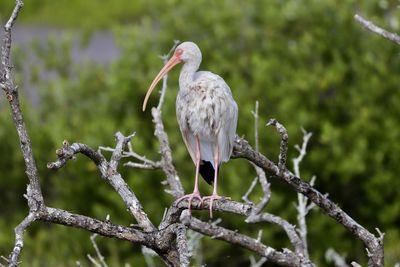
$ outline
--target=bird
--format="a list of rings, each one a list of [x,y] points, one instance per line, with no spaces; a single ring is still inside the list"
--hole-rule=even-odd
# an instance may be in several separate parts
[[[196,166],[194,190],[191,194],[187,194],[177,199],[176,204],[186,199],[188,200],[188,209],[191,214],[191,205],[193,199],[198,199],[201,206],[205,201],[209,200],[209,208],[210,218],[212,218],[212,207],[214,201],[225,197],[218,195],[217,190],[218,175],[220,166],[222,162],[226,162],[230,159],[233,149],[234,140],[236,133],[238,117],[238,108],[237,104],[233,98],[231,90],[223,78],[209,71],[198,71],[200,65],[202,60],[202,54],[199,48],[195,43],[188,41],[182,43],[176,47],[172,56],[156,76],[147,91],[142,108],[145,112],[147,102],[152,92],[160,80],[175,66],[180,63],[184,63],[179,76],[179,89],[176,100],[176,115],[178,123],[184,142],[191,157]],[[199,172],[208,183],[213,185],[213,194],[202,198],[199,191],[198,182]]]

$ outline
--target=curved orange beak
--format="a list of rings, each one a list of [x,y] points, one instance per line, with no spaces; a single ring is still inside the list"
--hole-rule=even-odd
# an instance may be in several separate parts
[[[162,78],[176,65],[182,62],[182,61],[177,55],[173,55],[171,58],[160,71],[155,78],[151,84],[147,92],[143,103],[142,110],[145,111],[147,102],[151,94],[155,87]]]

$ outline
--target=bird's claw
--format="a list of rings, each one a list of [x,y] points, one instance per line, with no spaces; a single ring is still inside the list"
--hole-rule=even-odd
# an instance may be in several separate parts
[[[198,205],[198,207],[201,207],[203,200],[199,192],[194,191],[193,193],[185,195],[177,199],[176,204],[176,206],[182,201],[186,199],[188,200],[188,208],[189,214],[191,214],[191,210],[192,202],[193,199],[197,199],[201,202]]]
[[[210,218],[212,218],[212,208],[214,200],[223,199],[229,199],[230,201],[230,197],[226,197],[220,196],[216,194],[212,194],[211,196],[207,196],[202,198],[202,202],[205,202],[203,201],[209,200],[210,202],[209,204]]]

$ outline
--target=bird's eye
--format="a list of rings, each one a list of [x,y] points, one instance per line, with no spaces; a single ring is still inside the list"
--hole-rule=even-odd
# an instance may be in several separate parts
[[[178,56],[182,55],[183,51],[183,49],[179,48],[177,50],[176,48],[175,54]]]

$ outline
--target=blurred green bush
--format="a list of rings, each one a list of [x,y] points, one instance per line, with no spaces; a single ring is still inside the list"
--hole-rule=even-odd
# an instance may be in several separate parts
[[[32,105],[22,90],[23,106],[41,176],[46,201],[49,205],[100,218],[110,214],[112,221],[127,225],[133,223],[118,196],[100,178],[94,164],[81,156],[57,172],[46,170],[46,163],[55,159],[54,151],[65,140],[86,143],[92,147],[113,146],[113,135],[117,130],[126,134],[137,132],[132,144],[135,150],[153,159],[158,158],[158,144],[154,137],[150,112],[142,113],[141,104],[149,84],[163,64],[158,56],[169,51],[174,39],[195,41],[203,51],[202,69],[212,71],[222,76],[230,86],[240,109],[238,134],[254,142],[253,111],[256,99],[260,102],[260,150],[273,160],[278,156],[279,137],[274,129],[263,127],[269,118],[275,117],[287,127],[291,145],[290,158],[297,155],[292,145],[302,142],[301,126],[313,133],[307,156],[301,167],[303,179],[308,180],[314,173],[318,177],[316,187],[336,202],[357,221],[372,231],[377,227],[386,233],[385,240],[386,264],[391,266],[400,261],[400,181],[397,175],[400,171],[400,95],[399,84],[400,56],[398,46],[362,29],[353,19],[354,12],[362,12],[388,30],[398,31],[399,13],[396,9],[396,1],[367,1],[360,3],[354,0],[268,1],[122,1],[59,1],[37,0],[26,2],[18,21],[19,25],[24,24],[79,29],[83,35],[99,30],[113,31],[122,55],[108,67],[92,63],[76,66],[70,59],[71,39],[67,36],[61,40],[49,39],[48,46],[32,45],[41,62],[32,64],[30,81],[40,91],[40,105]],[[7,103],[3,96],[0,100],[0,255],[8,255],[13,244],[13,227],[25,216],[27,209],[23,195],[26,185],[23,162]],[[59,226],[36,223],[26,234],[27,238],[22,255],[22,266],[74,266],[77,259],[88,265],[85,254],[94,252],[89,240],[90,233]],[[362,244],[332,220],[316,210],[308,216],[310,257],[320,266],[328,266],[323,256],[326,250],[331,246],[351,260],[365,264],[365,251]],[[139,171],[120,167],[121,172],[155,222],[160,222],[164,210],[173,199],[164,192],[162,172]],[[173,151],[175,163],[187,191],[191,190],[194,168],[182,142],[175,118],[175,103],[178,70],[171,74],[163,115]],[[251,166],[242,160],[232,160],[221,169],[221,193],[239,201],[255,175]],[[249,252],[205,237],[203,245],[204,260],[207,266],[249,266]],[[127,261],[135,266],[145,265],[139,246],[108,239],[97,239],[110,266],[120,266]],[[271,177],[273,194],[267,210],[295,223],[296,213],[294,206],[296,195],[290,187]],[[264,230],[263,241],[276,248],[291,247],[282,230],[272,225],[260,225]],[[242,217],[222,215],[222,224],[255,237],[259,228],[244,223]],[[18,83],[24,89],[21,71],[26,62],[24,53],[14,46],[14,59]],[[0,1],[0,18],[3,23],[13,7],[13,1]],[[45,71],[54,71],[57,78],[45,81],[37,77]],[[203,183],[200,190],[208,194],[212,189]],[[157,94],[152,95],[149,105],[157,104]],[[261,193],[257,191],[252,197],[256,201]],[[199,213],[206,220],[208,214]]]

